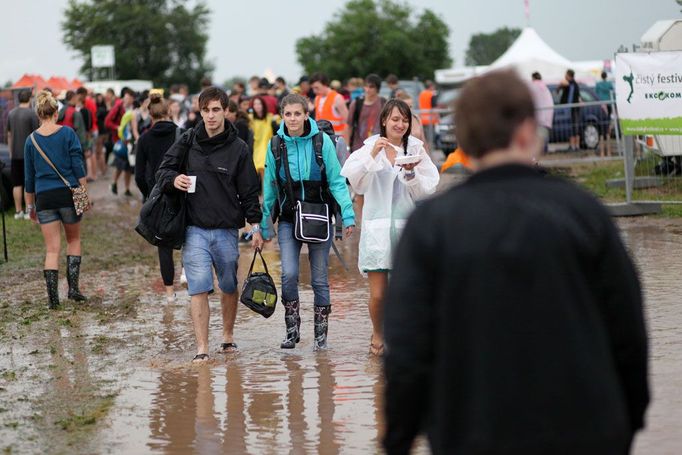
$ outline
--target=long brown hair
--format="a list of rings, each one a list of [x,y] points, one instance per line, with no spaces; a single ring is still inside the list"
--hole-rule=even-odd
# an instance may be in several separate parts
[[[380,135],[383,137],[387,137],[386,132],[386,122],[394,107],[399,109],[400,114],[408,119],[408,127],[402,139],[404,153],[407,154],[407,146],[412,127],[412,115],[410,107],[404,101],[397,99],[392,99],[387,101],[380,114]]]

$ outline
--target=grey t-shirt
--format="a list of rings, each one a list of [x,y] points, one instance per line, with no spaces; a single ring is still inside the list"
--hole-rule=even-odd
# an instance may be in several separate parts
[[[33,131],[39,127],[39,120],[36,113],[33,109],[19,106],[10,111],[8,119],[8,129],[12,134],[12,148],[10,152],[11,159],[20,160],[24,160],[24,146],[27,138]]]

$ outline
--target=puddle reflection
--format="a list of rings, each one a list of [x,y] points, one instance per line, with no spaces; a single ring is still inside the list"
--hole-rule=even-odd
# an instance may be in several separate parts
[[[306,260],[301,261],[302,340],[295,350],[285,352],[278,347],[284,332],[282,308],[268,321],[240,306],[235,333],[242,352],[231,357],[213,353],[211,364],[199,366],[188,366],[193,344],[187,307],[180,305],[165,308],[156,315],[157,330],[155,344],[163,346],[157,366],[141,368],[130,377],[118,398],[108,439],[116,453],[148,452],[170,454],[205,453],[246,454],[298,454],[377,453],[384,426],[382,411],[383,382],[380,362],[367,354],[371,329],[367,314],[367,284],[355,271],[343,272],[335,259],[330,257],[330,283],[334,306],[329,335],[330,351],[318,353],[312,351],[312,294]],[[652,338],[653,380],[657,391],[665,393],[666,399],[656,397],[650,412],[650,429],[638,438],[636,453],[663,453],[654,450],[667,426],[661,423],[682,411],[682,403],[671,388],[679,376],[679,341],[682,313],[679,297],[682,287],[679,280],[682,257],[678,254],[661,254],[679,243],[680,236],[625,223],[624,235],[642,271]],[[219,303],[212,302],[211,346],[218,346],[220,339]],[[266,259],[277,283],[280,277],[276,251],[266,251]],[[349,242],[342,250],[349,264],[355,263]],[[428,453],[427,445],[422,439],[414,453]],[[240,261],[247,263],[251,256],[244,250]],[[241,263],[240,274],[249,266]]]

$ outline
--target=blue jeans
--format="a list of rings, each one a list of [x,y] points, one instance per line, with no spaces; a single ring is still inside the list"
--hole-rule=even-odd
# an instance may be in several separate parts
[[[182,251],[182,255],[188,287],[188,292],[190,296],[213,291],[213,276],[212,265],[216,272],[220,289],[225,293],[231,294],[237,290],[237,268],[239,255],[238,244],[238,229],[205,229],[195,226],[188,226],[186,230],[185,242]]]
[[[281,258],[282,301],[291,301],[299,299],[298,289],[300,254],[303,243],[295,238],[293,232],[293,223],[279,221],[278,226],[278,240]],[[311,272],[311,283],[314,293],[314,306],[331,306],[328,278],[328,269],[329,253],[333,235],[326,243],[308,244],[309,257]]]

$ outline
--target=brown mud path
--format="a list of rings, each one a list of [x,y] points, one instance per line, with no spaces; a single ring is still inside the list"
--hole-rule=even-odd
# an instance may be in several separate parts
[[[301,261],[302,341],[292,352],[278,349],[284,333],[282,307],[267,321],[240,305],[235,334],[240,352],[227,355],[211,352],[211,362],[202,366],[191,366],[194,342],[186,292],[179,286],[176,304],[166,304],[156,261],[156,251],[131,230],[140,206],[139,200],[109,194],[108,179],[90,185],[95,207],[83,223],[84,257],[81,289],[92,298],[80,306],[66,301],[61,311],[47,311],[42,276],[42,246],[33,239],[19,246],[28,251],[14,262],[0,266],[0,448],[7,453],[178,453],[375,453],[383,427],[381,410],[383,386],[380,361],[368,355],[370,328],[367,312],[367,283],[356,270],[358,236],[338,244],[351,271],[344,271],[335,257],[330,257],[330,284],[334,309],[330,323],[329,352],[312,353],[312,293],[308,265]],[[651,343],[653,402],[648,414],[648,429],[637,440],[635,454],[674,454],[682,445],[679,423],[682,419],[682,284],[680,280],[682,225],[678,220],[648,218],[619,221],[626,241],[637,262],[644,282]],[[211,296],[210,346],[216,350],[220,342],[219,297]],[[263,252],[271,272],[279,284],[279,254],[274,241]],[[241,282],[251,261],[251,248],[242,245],[238,278]],[[59,294],[66,296],[66,285],[62,269]],[[423,440],[417,453],[427,453]]]

